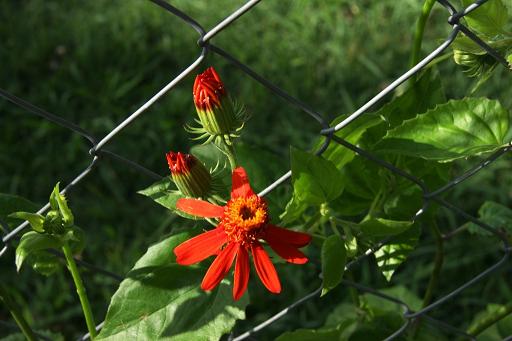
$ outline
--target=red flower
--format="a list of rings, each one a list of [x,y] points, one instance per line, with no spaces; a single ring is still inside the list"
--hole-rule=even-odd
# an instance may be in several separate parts
[[[174,249],[178,264],[185,265],[195,264],[213,255],[217,255],[206,273],[201,285],[202,289],[208,291],[214,289],[227,274],[236,258],[234,274],[233,296],[235,300],[239,299],[247,289],[250,268],[249,261],[249,253],[251,253],[256,271],[263,284],[271,293],[280,293],[281,289],[280,281],[276,271],[267,253],[259,240],[265,240],[275,252],[289,263],[300,264],[305,264],[309,260],[298,248],[305,246],[311,241],[311,237],[307,234],[286,229],[270,224],[266,201],[254,193],[250,186],[246,172],[241,166],[233,171],[231,198],[225,206],[220,206],[196,199],[182,199],[178,200],[176,207],[185,213],[208,218],[219,218],[220,222],[215,229],[206,232],[184,242]]]
[[[205,197],[210,191],[212,183],[212,179],[210,174],[203,164],[192,155],[179,152],[176,153],[171,151],[166,156],[172,179],[178,188],[184,195],[192,197]]]

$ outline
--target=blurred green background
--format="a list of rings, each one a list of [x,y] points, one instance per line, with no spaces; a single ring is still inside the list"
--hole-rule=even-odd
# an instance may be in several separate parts
[[[128,0],[64,1],[44,0],[0,1],[0,87],[42,108],[77,124],[98,138],[103,137],[190,64],[199,54],[196,32],[177,18],[149,1]],[[317,110],[330,120],[341,114],[352,112],[408,69],[412,32],[421,7],[420,0],[336,1],[281,0],[264,1],[212,40],[260,74]],[[78,225],[87,232],[88,243],[82,259],[120,274],[126,273],[149,246],[185,222],[136,192],[150,184],[153,180],[114,160],[104,158],[86,180],[75,188],[69,198]],[[45,203],[56,181],[67,184],[91,162],[87,140],[77,135],[0,99],[0,192],[19,195],[41,205]],[[196,73],[212,64],[218,70],[231,94],[244,103],[252,116],[240,140],[245,144],[266,151],[265,166],[268,170],[255,186],[258,190],[287,171],[289,145],[307,149],[313,145],[320,126],[303,112],[291,106],[218,56],[210,55]],[[187,150],[194,144],[181,127],[195,118],[191,90],[195,72],[107,144],[106,148],[134,161],[162,175],[168,174],[164,153],[169,150]],[[42,277],[27,267],[16,275],[11,249],[0,261],[0,281],[12,288],[16,301],[25,306],[24,314],[36,329],[60,332],[68,338],[80,336],[86,329],[68,274],[62,270],[52,277]],[[439,292],[446,293],[498,259],[499,244],[494,240],[463,235],[449,241]],[[248,308],[248,320],[237,324],[236,334],[263,320],[319,285],[317,264],[312,263],[300,271],[282,268],[286,295],[269,297],[258,283],[251,286],[254,304]],[[509,274],[501,272],[465,291],[462,296],[432,314],[463,327],[488,303],[504,303],[512,299]],[[484,199],[511,204],[510,160],[506,158],[452,192],[451,198],[474,215]],[[411,259],[392,280],[421,295],[429,275],[435,248],[428,234]],[[293,312],[257,336],[262,339],[272,338],[289,329],[320,326],[333,303],[316,299]],[[171,3],[194,18],[208,30],[245,2],[237,0],[197,1],[177,0]],[[116,281],[86,271],[84,277],[96,318],[100,321],[117,286]],[[467,94],[474,83],[449,59],[439,66],[448,98],[460,98]],[[477,95],[500,99],[507,108],[512,106],[511,75],[499,66],[497,71]],[[432,51],[450,31],[445,10],[437,4],[426,28],[423,51]],[[358,275],[376,287],[387,286],[370,261],[361,265]],[[464,223],[457,217],[447,214],[443,232]],[[13,322],[7,312],[0,306],[0,321]],[[14,330],[2,322],[0,336],[5,336]],[[285,185],[276,195],[286,196],[288,190]],[[276,200],[276,211],[282,210],[283,200]],[[337,298],[345,299],[347,294],[338,289]]]

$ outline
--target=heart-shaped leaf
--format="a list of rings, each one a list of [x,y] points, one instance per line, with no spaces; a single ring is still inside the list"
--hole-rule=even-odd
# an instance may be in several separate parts
[[[466,98],[459,100],[453,100],[446,103],[404,122],[396,128],[388,132],[383,141],[376,146],[378,150],[428,159],[444,162],[494,151],[506,144],[509,133],[509,112],[497,101],[484,98]]]
[[[318,156],[292,148],[291,154],[292,181],[294,188],[294,195],[299,201],[313,205],[320,205],[335,199],[340,195],[343,190],[343,183],[341,180],[341,174],[331,161]]]
[[[233,301],[230,284],[226,279],[212,292],[205,292],[199,288],[206,269],[202,266],[183,266],[177,264],[173,251],[176,246],[191,237],[191,233],[184,232],[170,237],[150,247],[145,255],[140,258],[112,298],[103,327],[98,339],[107,340],[135,339],[142,340],[217,340],[234,326],[236,320],[245,318],[244,310],[248,302],[248,294],[244,295],[239,301]]]

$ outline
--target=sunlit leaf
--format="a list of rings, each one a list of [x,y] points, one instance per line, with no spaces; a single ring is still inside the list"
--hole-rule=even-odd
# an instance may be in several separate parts
[[[509,134],[509,112],[497,101],[484,98],[466,98],[459,100],[453,100],[446,103],[404,122],[403,124],[388,132],[384,140],[376,146],[378,150],[440,161],[450,161],[461,158],[492,152],[504,145]]]
[[[408,256],[415,248],[418,242],[421,231],[418,224],[415,224],[407,231],[392,238],[393,239],[375,252],[375,255],[379,269],[387,280],[389,281],[397,268],[401,264],[406,260]]]

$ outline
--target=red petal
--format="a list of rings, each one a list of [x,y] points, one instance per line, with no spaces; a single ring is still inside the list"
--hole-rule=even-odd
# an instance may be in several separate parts
[[[206,291],[211,290],[217,286],[225,276],[229,270],[235,258],[238,247],[238,243],[229,243],[220,253],[215,259],[209,268],[201,284],[201,288]]]
[[[256,242],[257,243],[252,244],[251,249],[253,257],[254,264],[257,272],[262,282],[269,291],[276,294],[281,292],[281,286],[280,281],[274,266],[268,256],[268,255],[260,243]]]
[[[247,288],[249,278],[250,268],[248,252],[244,246],[239,245],[239,249],[237,253],[237,257],[235,267],[234,277],[233,294],[233,298],[236,300],[240,299],[243,295]]]
[[[218,228],[201,234],[182,243],[173,249],[176,256],[176,263],[183,265],[190,265],[201,261],[212,255],[214,255],[227,240],[227,236],[223,230]]]
[[[254,193],[250,186],[248,177],[246,172],[244,168],[238,167],[233,171],[232,176],[232,187],[231,198],[242,197],[246,197],[254,194]]]
[[[196,199],[184,198],[180,198],[176,204],[176,208],[186,213],[196,216],[210,218],[217,218],[223,216],[224,208],[221,206],[215,205],[205,201]]]
[[[282,258],[286,260],[287,262],[295,264],[304,264],[308,262],[308,258],[300,251],[296,248],[298,247],[288,244],[279,242],[271,239],[269,240],[266,239],[269,244],[274,251]]]
[[[297,247],[302,247],[310,243],[312,237],[308,234],[287,229],[283,228],[273,225],[268,225],[266,232],[265,239],[266,240],[270,239],[271,240],[289,244],[293,245]]]

